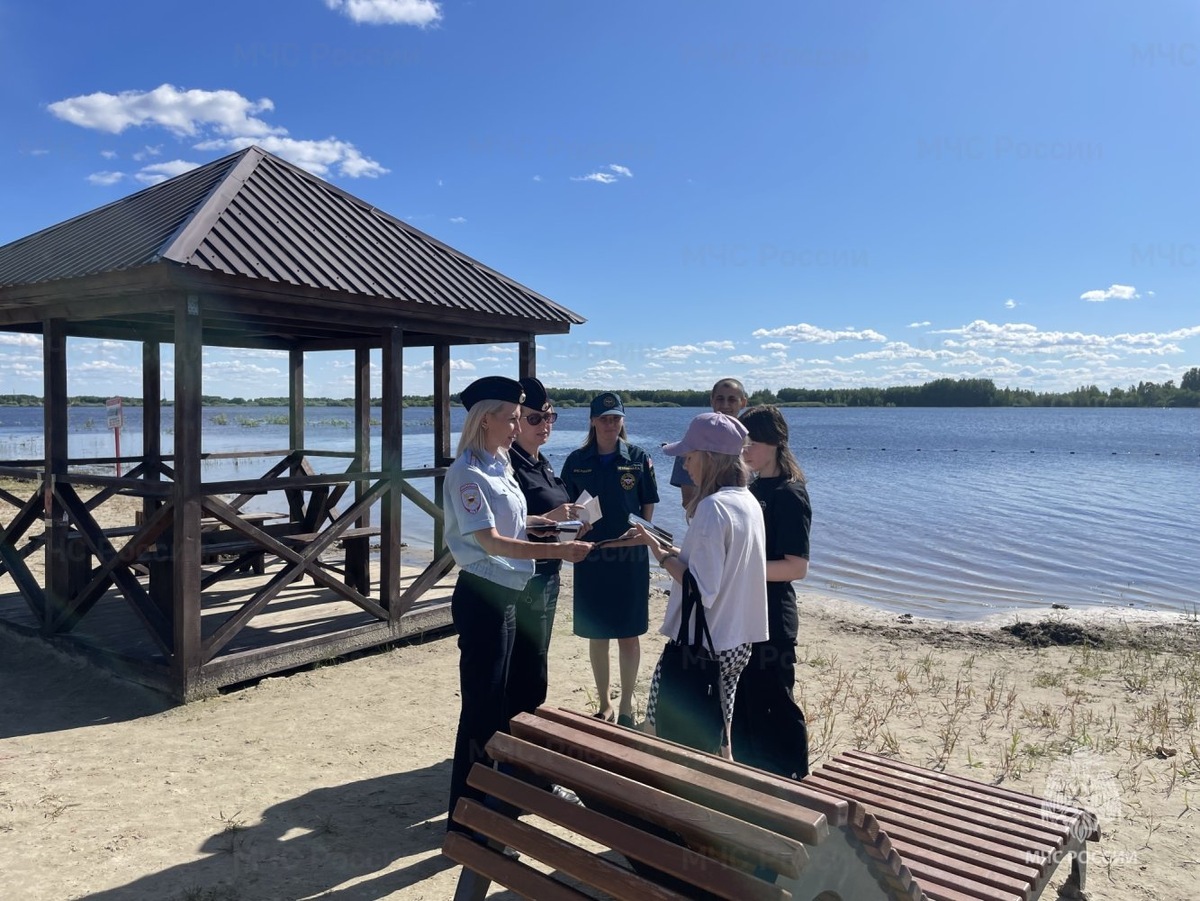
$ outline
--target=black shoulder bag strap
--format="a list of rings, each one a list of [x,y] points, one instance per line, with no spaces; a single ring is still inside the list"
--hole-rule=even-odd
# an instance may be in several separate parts
[[[707,650],[710,656],[716,660],[716,655],[707,623],[699,587],[689,568],[684,573],[682,584],[683,588],[683,595],[681,621],[677,640],[682,644],[697,650]],[[688,624],[694,610],[695,614],[695,624],[692,635],[688,636]]]

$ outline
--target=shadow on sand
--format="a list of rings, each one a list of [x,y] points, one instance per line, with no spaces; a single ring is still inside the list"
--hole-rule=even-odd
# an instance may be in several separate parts
[[[82,659],[51,648],[39,639],[0,630],[0,739],[69,730],[87,726],[123,722],[157,714],[173,706],[173,701],[165,695],[110,674]]]
[[[445,788],[449,780],[449,760],[433,766],[315,790],[267,808],[260,822],[242,824],[233,813],[201,846],[203,858],[147,875],[126,885],[86,895],[86,901],[281,901],[319,896],[338,901],[376,901],[390,896],[456,864],[435,852],[443,841]],[[411,864],[392,869],[395,862],[418,856]]]

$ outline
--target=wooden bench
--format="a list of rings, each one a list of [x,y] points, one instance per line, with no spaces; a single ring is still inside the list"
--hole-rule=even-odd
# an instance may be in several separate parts
[[[1100,840],[1096,817],[1083,809],[977,781],[953,776],[865,752],[849,751],[835,758],[805,779],[805,784],[837,796],[858,801],[873,813],[912,874],[931,900],[987,899],[1024,900],[1039,898],[1063,857],[1071,858],[1071,874],[1059,891],[1060,897],[1081,898],[1086,890],[1086,842]]]
[[[381,527],[376,526],[346,528],[336,540],[344,552],[344,571],[339,571],[348,585],[366,595],[370,593],[370,539],[381,535]],[[286,540],[294,544],[307,544],[318,538],[320,533],[313,532],[288,535]]]
[[[1079,809],[855,752],[841,756],[813,776],[798,783],[570,711],[545,708],[513,718],[510,735],[497,734],[487,746],[499,769],[476,764],[468,783],[500,804],[462,798],[451,816],[460,830],[447,833],[443,853],[464,866],[454,901],[482,900],[493,880],[528,899],[727,899],[731,901],[796,898],[805,901],[872,901],[876,899],[931,899],[991,901],[1039,897],[1064,852],[1080,856],[1085,840],[1096,837],[1094,819]],[[909,823],[901,801],[874,810],[875,797],[862,801],[844,780],[871,782],[875,767],[884,767],[877,777],[912,806],[914,822]],[[563,800],[544,787],[548,782],[569,786],[581,797],[583,807]],[[1066,894],[1083,889],[1081,866],[1063,888]],[[517,810],[537,816],[534,820],[518,820]],[[962,828],[949,825],[957,814]]]

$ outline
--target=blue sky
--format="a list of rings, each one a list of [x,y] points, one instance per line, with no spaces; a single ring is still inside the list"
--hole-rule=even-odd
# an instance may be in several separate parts
[[[719,376],[738,375],[752,388],[915,385],[939,377],[980,377],[1042,392],[1175,379],[1200,362],[1200,216],[1195,179],[1200,150],[1200,9],[1192,2],[797,2],[432,2],[428,0],[292,0],[288,3],[31,3],[0,0],[0,113],[3,119],[0,243],[5,243],[256,142],[586,316],[586,325],[539,342],[538,374],[558,387],[707,387]],[[70,393],[138,394],[140,353],[134,344],[72,341]],[[286,394],[286,360],[276,354],[208,350],[204,392],[238,397]],[[40,340],[0,334],[0,392],[42,393]],[[487,372],[516,373],[516,346],[455,350],[453,389]],[[308,355],[307,394],[345,396],[352,390],[345,355]],[[406,393],[431,391],[429,353],[406,352]]]

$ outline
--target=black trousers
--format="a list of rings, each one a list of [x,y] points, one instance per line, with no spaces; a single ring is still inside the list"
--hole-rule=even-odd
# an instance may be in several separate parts
[[[731,731],[734,760],[789,778],[802,778],[809,773],[807,727],[803,712],[793,697],[795,678],[795,646],[787,640],[778,642],[766,641],[753,644],[750,661],[742,672],[736,691]]]
[[[448,809],[451,815],[460,796],[483,800],[482,793],[466,785],[468,773],[475,763],[489,761],[484,748],[493,735],[506,727],[506,689],[515,633],[515,606],[520,593],[466,572],[460,572],[452,597],[451,608],[453,621],[458,633],[461,708],[454,751]],[[448,829],[464,831],[461,827],[449,820]]]
[[[548,686],[548,654],[560,588],[559,573],[536,574],[520,594],[515,605],[515,634],[507,684],[507,714],[509,718],[521,712],[532,712],[546,701]]]

